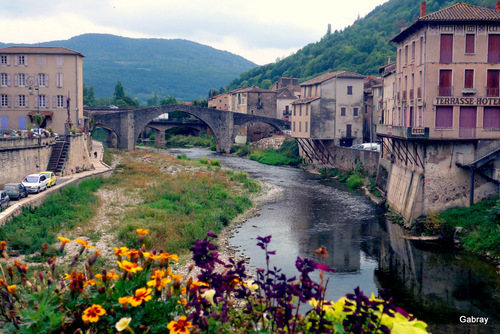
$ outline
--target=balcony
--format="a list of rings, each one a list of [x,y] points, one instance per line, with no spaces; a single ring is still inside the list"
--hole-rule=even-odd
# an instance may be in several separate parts
[[[377,125],[376,131],[378,136],[418,140],[420,139],[441,140],[489,140],[498,139],[500,136],[500,129],[469,128],[440,128],[418,127],[413,127],[395,126],[380,124],[382,125]]]
[[[407,101],[407,91],[406,90],[402,92],[403,94],[402,95],[402,99],[403,101]]]
[[[377,135],[384,137],[393,137],[409,139],[429,139],[429,127],[408,127],[379,124],[376,128]]]
[[[500,91],[499,87],[486,87],[486,96],[491,97],[499,97],[500,95]]]
[[[453,96],[453,86],[438,86],[438,96]]]

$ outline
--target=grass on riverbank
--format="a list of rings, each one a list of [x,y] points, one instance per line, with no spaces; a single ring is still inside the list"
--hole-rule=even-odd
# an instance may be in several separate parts
[[[493,256],[500,256],[500,196],[494,198],[486,199],[469,207],[464,207],[449,209],[437,216],[447,225],[449,231],[455,227],[461,227],[466,230],[458,235],[465,249],[475,253],[484,254],[489,253]]]
[[[335,168],[323,168],[319,170],[320,174],[325,178],[332,178],[339,182],[346,184],[348,189],[353,190],[359,189],[366,183],[368,189],[370,193],[377,197],[381,197],[380,192],[376,189],[375,178],[375,174],[371,175],[365,172],[361,163],[358,163],[355,169],[351,170],[345,171]]]
[[[251,159],[263,164],[272,165],[297,166],[301,164],[302,160],[299,154],[298,145],[296,140],[292,138],[287,138],[278,150],[262,150],[250,145],[236,146],[231,151],[242,157],[247,156]]]
[[[120,161],[113,176],[107,179],[100,178],[85,180],[78,186],[69,186],[49,196],[45,203],[40,207],[25,209],[21,215],[12,219],[0,229],[0,239],[8,242],[10,249],[27,255],[38,252],[46,242],[50,251],[54,252],[52,245],[58,242],[57,236],[85,234],[89,231],[94,231],[91,241],[95,243],[99,240],[98,228],[87,227],[99,206],[99,200],[95,192],[102,187],[117,194],[111,202],[100,204],[105,206],[116,207],[115,212],[109,217],[113,224],[112,232],[117,236],[120,244],[130,248],[140,248],[135,232],[137,228],[148,229],[150,233],[146,243],[147,247],[170,252],[181,253],[187,252],[197,239],[202,239],[209,230],[217,233],[235,217],[253,205],[248,195],[260,190],[258,183],[249,179],[246,173],[238,172],[222,169],[218,160],[200,160],[181,159],[163,154],[107,150],[107,154],[117,156]],[[119,193],[134,200],[126,203],[119,203]],[[75,228],[80,228],[81,232],[75,233]]]

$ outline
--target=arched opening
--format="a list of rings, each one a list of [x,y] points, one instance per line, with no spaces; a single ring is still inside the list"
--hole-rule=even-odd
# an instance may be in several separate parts
[[[109,127],[103,126],[96,124],[91,131],[92,139],[101,142],[105,147],[110,148],[119,148],[119,138],[117,134],[111,129]]]

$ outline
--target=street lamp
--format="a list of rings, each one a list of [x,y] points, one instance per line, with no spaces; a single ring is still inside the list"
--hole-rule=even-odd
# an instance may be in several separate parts
[[[40,111],[40,98],[38,81],[37,79],[36,81],[36,77],[32,76],[28,76],[26,79],[26,84],[28,87],[29,95],[33,95],[33,90],[36,90],[37,94],[37,112],[39,115]]]

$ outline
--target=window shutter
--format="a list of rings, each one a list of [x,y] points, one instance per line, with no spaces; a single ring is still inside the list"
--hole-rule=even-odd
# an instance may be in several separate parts
[[[57,96],[54,95],[52,101],[53,99],[52,107],[55,108],[57,107]]]
[[[500,63],[500,34],[490,34],[488,37],[488,63]]]
[[[19,59],[16,55],[15,57],[15,66],[18,66],[19,64]]]
[[[7,104],[9,108],[12,106],[12,95],[7,95]]]
[[[48,108],[46,109],[50,108],[50,97],[49,95],[45,95],[45,108]]]
[[[8,74],[7,77],[7,86],[10,87],[11,87],[11,74]]]
[[[453,47],[453,35],[451,34],[443,34],[441,35],[440,56],[440,63],[451,63],[452,61]]]
[[[14,74],[14,87],[18,87],[18,74]]]
[[[49,74],[45,74],[45,87],[49,87]]]
[[[28,57],[29,59],[28,55],[25,55],[24,58],[24,63],[25,61],[24,65],[27,66],[28,66]]]
[[[17,95],[15,101],[14,107],[17,108],[19,107],[19,99],[20,99],[19,95]]]
[[[29,108],[29,95],[25,96],[25,107],[28,108]]]
[[[10,55],[7,55],[7,65],[10,66]]]

